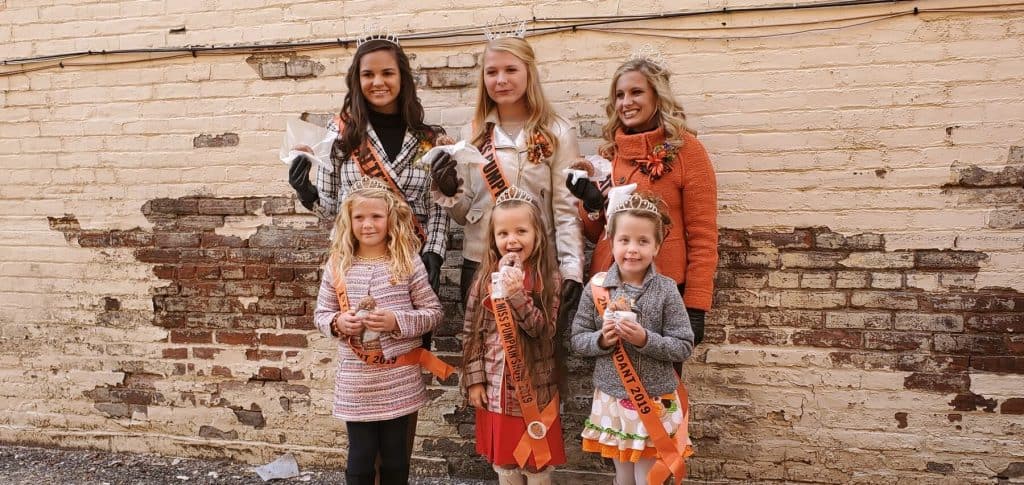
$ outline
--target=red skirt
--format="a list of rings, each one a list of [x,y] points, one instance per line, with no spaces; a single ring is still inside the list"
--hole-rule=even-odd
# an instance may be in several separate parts
[[[498,466],[518,465],[513,455],[515,449],[526,430],[526,425],[522,417],[512,416],[476,409],[476,451],[486,458],[488,462]],[[552,457],[546,466],[556,466],[566,463],[560,416],[555,419],[545,437]],[[528,460],[528,468],[536,469],[535,460],[532,454]]]

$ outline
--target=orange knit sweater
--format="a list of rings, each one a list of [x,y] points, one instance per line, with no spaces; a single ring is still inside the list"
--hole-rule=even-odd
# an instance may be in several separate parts
[[[640,171],[632,161],[648,157],[654,147],[665,142],[664,127],[637,134],[627,134],[619,130],[615,135],[616,153],[612,163],[612,184],[616,186],[637,182],[637,191],[655,193],[665,201],[672,222],[672,226],[655,260],[658,271],[685,286],[683,298],[686,307],[708,311],[712,307],[714,275],[718,260],[717,241],[717,187],[714,171],[704,147],[691,133],[683,133],[683,143],[670,163],[671,171],[654,181]],[[582,204],[578,204],[587,238],[597,244],[592,258],[591,273],[606,271],[612,263],[610,240],[602,237],[606,221],[603,214],[596,222],[586,217]]]

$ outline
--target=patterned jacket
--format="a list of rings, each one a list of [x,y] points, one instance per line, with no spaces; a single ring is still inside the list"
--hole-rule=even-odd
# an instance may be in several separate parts
[[[415,412],[428,402],[421,367],[417,365],[390,367],[368,365],[359,359],[345,340],[332,336],[330,324],[341,309],[336,294],[332,264],[325,265],[314,317],[315,325],[322,334],[338,342],[338,369],[336,374],[333,415],[347,421],[377,421],[393,419]],[[353,307],[368,294],[373,296],[379,307],[394,311],[397,323],[397,333],[382,334],[380,341],[385,358],[401,356],[422,345],[421,335],[434,329],[442,322],[443,314],[439,300],[428,284],[426,270],[419,258],[413,258],[414,274],[407,280],[392,284],[388,261],[368,262],[356,260],[344,276],[350,303]]]
[[[411,131],[407,131],[399,154],[394,161],[389,159],[378,136],[369,123],[367,129],[367,136],[394,181],[402,191],[405,199],[410,205],[415,216],[426,233],[427,239],[420,252],[433,252],[444,258],[450,222],[450,218],[445,210],[433,202],[430,195],[430,178],[429,169],[418,165],[418,161],[429,149],[419,137]],[[341,160],[332,156],[332,164],[322,164],[318,166],[315,182],[319,197],[318,204],[313,211],[322,218],[333,220],[348,189],[353,183],[361,178],[361,172],[353,159]],[[329,131],[338,132],[338,126],[332,121],[328,126]]]
[[[508,297],[519,332],[519,342],[523,345],[532,345],[535,350],[536,361],[528,363],[539,406],[543,409],[558,389],[558,377],[555,356],[555,341],[558,298],[554,298],[555,302],[550,310],[551,317],[546,317],[524,290]],[[461,386],[464,393],[472,385],[485,383],[487,395],[487,409],[492,412],[515,416],[522,416],[514,385],[509,376],[509,372],[493,312],[486,305],[483,310],[482,335],[475,336],[483,341],[479,355],[464,357],[466,364],[461,377]],[[466,343],[471,336],[472,319],[478,307],[489,303],[489,295],[482,299],[478,294],[475,282],[469,294],[462,340]],[[559,285],[559,280],[544,283]],[[559,294],[557,285],[555,295]]]

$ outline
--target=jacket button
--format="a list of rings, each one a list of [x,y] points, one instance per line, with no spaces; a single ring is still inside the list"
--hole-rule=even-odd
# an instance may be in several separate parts
[[[626,182],[626,177],[622,176],[620,176],[617,180],[617,184],[620,185],[624,185]]]

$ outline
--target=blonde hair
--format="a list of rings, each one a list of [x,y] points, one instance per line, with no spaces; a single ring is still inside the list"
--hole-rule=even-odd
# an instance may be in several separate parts
[[[602,130],[602,134],[605,141],[599,148],[599,153],[610,159],[615,155],[615,133],[624,126],[619,118],[616,108],[616,96],[617,84],[621,76],[629,72],[637,72],[643,75],[657,100],[655,114],[660,124],[664,126],[666,134],[666,141],[678,147],[683,145],[683,132],[696,133],[686,125],[686,118],[683,108],[672,96],[668,70],[646,59],[631,59],[622,64],[615,72],[611,82],[610,93],[605,107],[606,115],[608,119]]]
[[[520,200],[510,200],[495,207],[492,211],[487,234],[487,249],[475,276],[474,283],[476,294],[481,300],[488,291],[491,273],[497,271],[501,256],[494,233],[495,219],[502,211],[524,207],[528,208],[536,239],[533,252],[523,263],[524,267],[532,268],[535,281],[541,288],[535,287],[532,297],[535,305],[549,320],[557,317],[553,311],[557,296],[555,285],[546,282],[555,281],[559,270],[555,259],[554,248],[545,236],[544,226],[540,211],[536,204]],[[464,334],[463,371],[470,360],[477,356],[482,355],[484,342],[483,314],[488,311],[483,304],[477,304],[473,315],[467,315],[472,323],[468,334]],[[521,333],[520,337],[524,343],[523,350],[525,362],[534,362],[537,351],[536,345],[525,345],[534,342],[526,333]]]
[[[614,238],[618,220],[621,215],[628,215],[650,221],[655,225],[655,239],[658,245],[662,244],[670,229],[672,224],[671,219],[667,211],[667,206],[661,198],[652,193],[636,194],[632,197],[639,197],[651,203],[658,209],[657,213],[652,212],[644,209],[623,209],[613,212],[610,217],[607,224],[607,233],[614,243]]]
[[[484,57],[488,51],[510,53],[519,59],[526,65],[527,77],[527,86],[524,94],[528,115],[524,129],[529,144],[534,134],[541,134],[550,145],[553,152],[558,150],[558,141],[549,127],[559,118],[542,90],[534,51],[526,40],[514,37],[491,40],[484,49]],[[477,102],[472,124],[472,134],[470,138],[472,144],[481,147],[488,130],[485,121],[486,117],[497,106],[487,93],[485,82],[486,65],[479,70]]]
[[[415,232],[412,212],[410,207],[389,190],[378,188],[361,188],[348,193],[342,201],[335,223],[335,234],[330,246],[330,259],[333,265],[334,274],[341,276],[351,267],[358,247],[358,242],[352,230],[351,211],[354,205],[360,201],[370,199],[384,200],[387,206],[387,234],[385,238],[393,285],[406,280],[413,274],[413,258],[418,255],[421,243]]]

